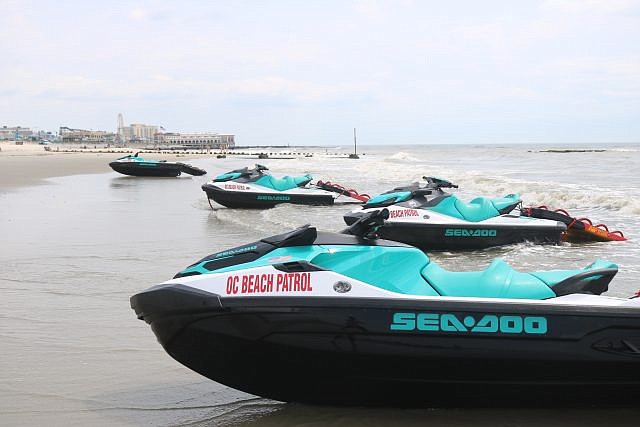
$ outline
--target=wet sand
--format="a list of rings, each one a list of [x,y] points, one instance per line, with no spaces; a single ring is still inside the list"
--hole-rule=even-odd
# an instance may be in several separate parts
[[[110,162],[120,157],[132,154],[135,149],[121,149],[116,152],[96,152],[100,151],[110,151],[106,149],[88,149],[81,152],[45,151],[44,146],[35,144],[18,145],[7,143],[0,143],[0,190],[7,190],[13,188],[39,184],[43,184],[47,178],[83,174],[106,173],[112,170],[109,166]],[[151,153],[145,156],[155,160],[180,161],[184,162],[196,156],[192,153],[176,154]],[[200,155],[197,157],[215,156],[211,155]]]

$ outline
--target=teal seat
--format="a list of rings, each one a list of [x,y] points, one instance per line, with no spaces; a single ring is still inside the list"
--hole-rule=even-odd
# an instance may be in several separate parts
[[[401,192],[397,192],[380,194],[375,196],[369,200],[365,203],[370,205],[382,203],[395,197],[395,202],[401,202],[407,200],[411,195],[411,191],[405,191]]]
[[[278,191],[284,191],[305,185],[313,179],[310,174],[306,174],[306,175],[294,177],[289,176],[285,176],[281,178],[278,178],[271,175],[265,175],[256,181],[255,184],[274,189]]]
[[[535,273],[521,273],[515,270],[500,258],[493,261],[485,270],[470,272],[453,272],[446,270],[434,263],[430,263],[421,270],[422,277],[442,296],[466,297],[501,298],[532,299],[544,299],[556,296],[547,283],[535,276]],[[575,274],[575,271],[559,272],[564,273],[563,278],[569,277]]]
[[[214,180],[215,181],[226,181],[230,180],[235,179],[241,176],[242,174],[238,172],[228,172],[230,173],[225,173],[217,176]]]
[[[549,286],[552,286],[572,276],[585,271],[601,269],[617,269],[618,267],[616,264],[602,260],[596,260],[584,269],[580,270],[570,270],[534,272],[529,273],[544,282]],[[597,276],[592,279],[598,278],[600,276]]]
[[[364,246],[324,246],[327,251],[319,254],[310,259],[311,263],[318,266],[373,285],[389,291],[409,295],[434,296],[439,295],[418,274],[429,262],[428,256],[416,248],[396,247]]]
[[[474,199],[468,203],[463,202],[454,195],[447,197],[435,206],[427,208],[433,211],[446,215],[472,222],[479,222],[500,215],[500,211],[509,206],[516,204],[520,201],[519,195],[515,194],[511,194],[501,198],[490,199],[483,197],[479,197]]]

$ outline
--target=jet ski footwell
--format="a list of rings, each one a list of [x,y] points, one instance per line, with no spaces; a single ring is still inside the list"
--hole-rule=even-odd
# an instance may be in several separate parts
[[[225,297],[173,282],[157,286],[130,298],[138,317],[150,324],[160,343],[174,359],[210,379],[246,392],[281,401],[339,405],[378,405],[408,407],[599,406],[636,405],[640,392],[640,300],[603,299],[616,306],[591,306],[588,301],[602,301],[603,297],[588,295],[569,295],[555,299],[554,303],[537,301],[446,299],[440,298],[413,300],[387,298],[277,297]]]

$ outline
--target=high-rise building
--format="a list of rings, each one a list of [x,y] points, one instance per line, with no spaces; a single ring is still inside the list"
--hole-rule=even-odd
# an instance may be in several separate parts
[[[124,126],[124,121],[122,113],[119,112],[117,122],[117,139],[121,142],[142,142],[147,143],[154,142],[155,136],[159,131],[159,126],[133,123],[129,126]]]

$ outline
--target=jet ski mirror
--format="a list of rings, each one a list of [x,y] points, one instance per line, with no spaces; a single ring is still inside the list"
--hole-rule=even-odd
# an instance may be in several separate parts
[[[346,229],[341,232],[344,234],[348,234],[367,239],[374,239],[378,238],[377,230],[384,225],[385,220],[389,218],[389,210],[385,208],[384,209],[372,211],[363,216]]]

